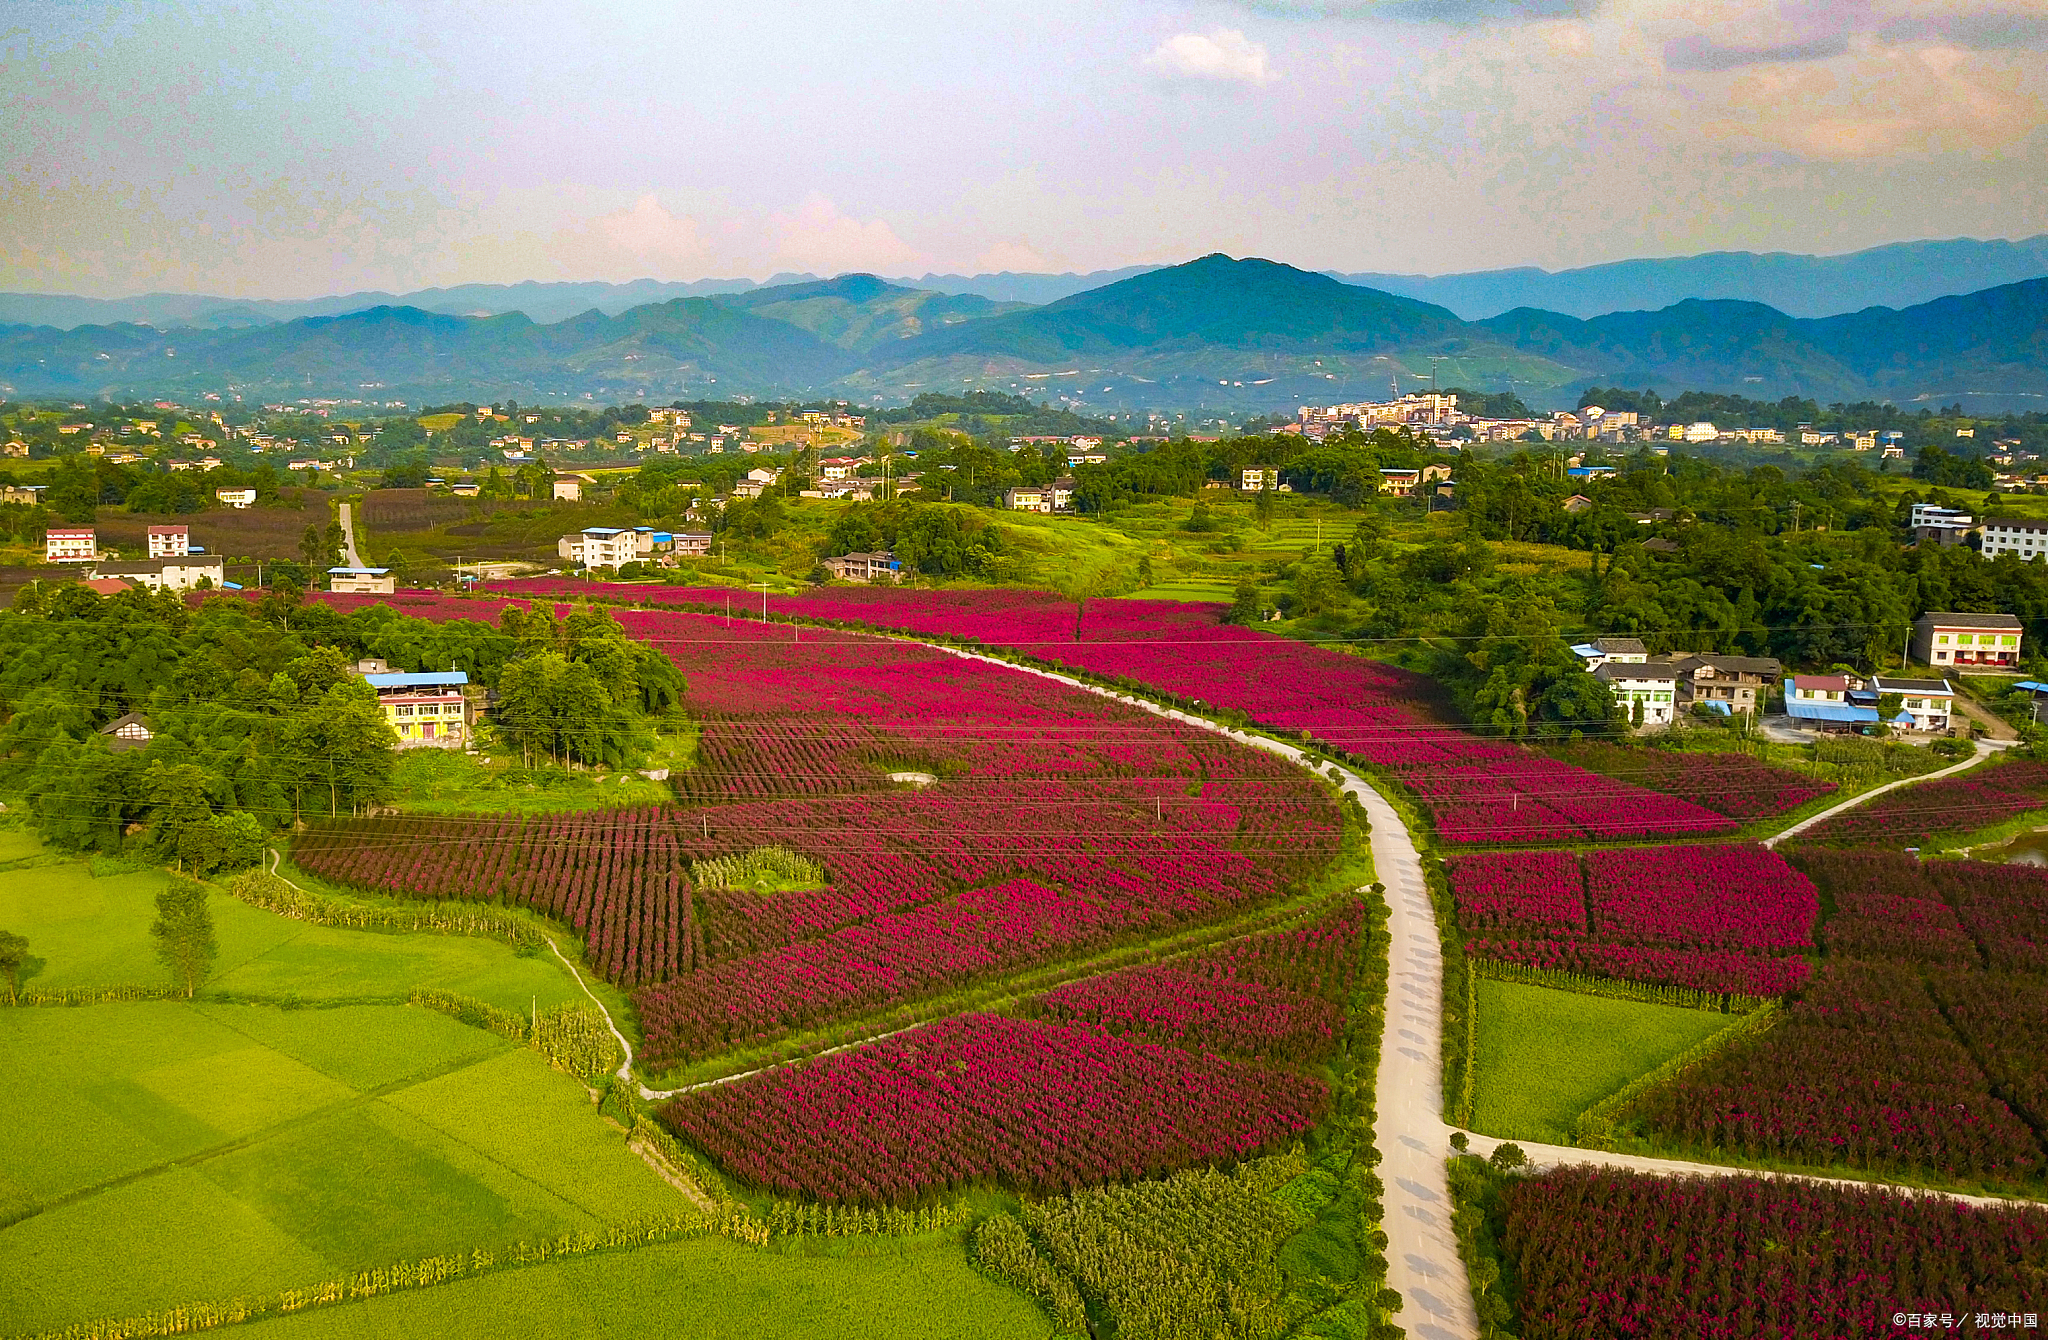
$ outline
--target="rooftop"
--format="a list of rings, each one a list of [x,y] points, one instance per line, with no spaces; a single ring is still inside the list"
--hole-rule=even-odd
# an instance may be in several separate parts
[[[1920,618],[1931,623],[1934,627],[1947,628],[1988,629],[2017,632],[2022,629],[2021,621],[2009,614],[1997,614],[1945,612],[1925,612]]]
[[[1626,663],[1614,662],[1605,662],[1594,670],[1595,677],[1605,682],[1618,680],[1653,681],[1675,681],[1676,675],[1672,666],[1665,662]]]
[[[378,689],[399,688],[463,686],[469,682],[466,673],[458,671],[448,672],[394,673],[368,674],[363,677],[367,683]]]
[[[1946,680],[1937,679],[1899,678],[1886,676],[1873,677],[1872,687],[1879,692],[1897,692],[1948,695],[1954,692]]]

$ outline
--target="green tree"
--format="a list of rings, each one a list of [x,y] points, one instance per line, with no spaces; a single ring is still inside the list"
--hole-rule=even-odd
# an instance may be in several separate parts
[[[209,794],[212,779],[206,770],[194,764],[154,762],[143,773],[143,784],[149,818],[154,827],[156,846],[177,860],[181,868],[191,863],[204,873],[198,861],[205,840],[199,836],[214,810]]]
[[[1233,594],[1233,600],[1224,621],[1232,624],[1249,625],[1258,622],[1261,610],[1259,589],[1254,579],[1248,574],[1239,579]]]
[[[213,925],[205,886],[191,879],[175,878],[156,898],[158,914],[150,930],[159,960],[170,972],[176,984],[182,986],[190,999],[209,974],[217,949]]]
[[[0,929],[0,974],[4,974],[8,981],[10,1002],[16,1000],[19,994],[21,973],[26,961],[29,942],[25,937]]]

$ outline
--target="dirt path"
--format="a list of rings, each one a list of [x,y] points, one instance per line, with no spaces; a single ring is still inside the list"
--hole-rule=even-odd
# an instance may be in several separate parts
[[[346,561],[349,566],[359,568],[363,566],[357,551],[351,504],[344,502],[338,504],[340,524],[344,541],[344,552]]]
[[[1761,845],[1770,848],[1839,814],[1862,805],[1893,790],[1950,776],[1973,767],[1987,759],[1994,752],[2009,747],[2009,743],[1978,740],[1972,756],[1950,767],[1916,777],[1907,778],[1878,787],[1815,814],[1762,841]]]
[[[1783,1172],[1690,1162],[1682,1160],[1516,1141],[1535,1168],[1568,1166],[1595,1166],[1648,1172],[1662,1175],[1753,1176],[1844,1187],[1889,1186],[1857,1179]],[[1987,1197],[1919,1188],[1891,1187],[1912,1195],[1957,1201],[1981,1207],[1996,1208],[2039,1203],[2020,1198]],[[1469,1136],[1471,1152],[1489,1156],[1504,1140],[1476,1135]]]
[[[1999,717],[1972,699],[1966,691],[1958,687],[1953,701],[1956,708],[1989,736],[1991,740],[2003,743],[2017,743],[2019,738],[2018,732],[2010,723]]]

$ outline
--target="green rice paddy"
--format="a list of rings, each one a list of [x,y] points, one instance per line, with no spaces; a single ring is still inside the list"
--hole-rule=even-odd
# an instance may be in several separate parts
[[[1514,983],[1480,980],[1476,984],[1478,1030],[1473,1119],[1475,1131],[1493,1137],[1568,1145],[1574,1116],[1701,1040],[1738,1021],[1717,1013],[1579,994]]]

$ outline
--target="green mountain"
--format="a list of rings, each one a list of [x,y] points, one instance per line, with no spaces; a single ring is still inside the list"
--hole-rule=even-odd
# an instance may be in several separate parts
[[[247,398],[320,395],[367,399],[564,398],[586,394],[623,399],[798,393],[844,375],[857,365],[853,357],[792,325],[730,309],[704,298],[684,298],[608,316],[594,310],[551,325],[539,325],[521,313],[469,318],[393,306],[243,329],[157,329],[128,325],[74,328],[0,327],[0,395],[122,395],[233,391]]]
[[[761,288],[714,298],[719,305],[797,326],[840,348],[861,352],[944,328],[1024,309],[1026,304],[1011,302],[998,303],[976,295],[956,295],[893,285],[871,274],[855,273],[821,281]]]
[[[154,329],[146,326],[0,327],[0,397],[235,393],[252,400],[320,395],[367,399],[665,400],[679,398],[826,394],[893,404],[926,393],[1002,392],[1084,415],[1156,409],[1268,412],[1296,405],[1379,398],[1436,384],[1513,391],[1534,406],[1568,402],[1590,384],[1835,400],[1937,398],[2033,409],[2048,391],[2048,277],[1897,309],[1879,307],[1821,319],[1799,319],[1757,302],[1691,299],[1659,309],[1581,318],[1523,307],[1480,322],[1463,322],[1446,309],[1267,261],[1212,255],[1026,309],[904,288],[866,275],[644,305],[613,315],[592,309],[548,325],[519,313],[464,317],[393,306],[241,329]]]

